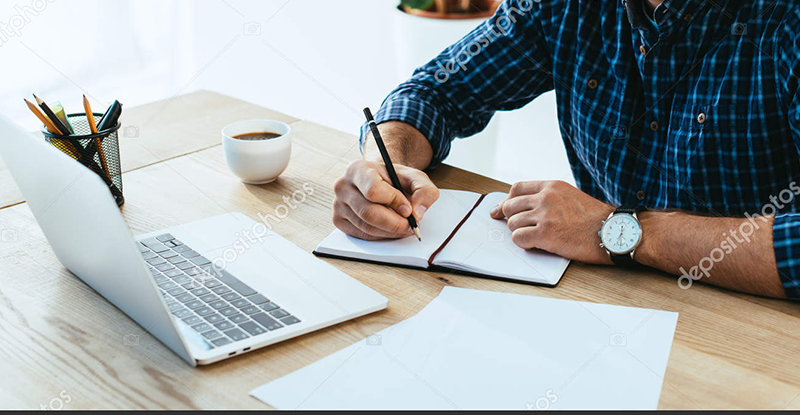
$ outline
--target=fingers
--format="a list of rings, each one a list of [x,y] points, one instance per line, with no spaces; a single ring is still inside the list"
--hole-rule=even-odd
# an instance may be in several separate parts
[[[538,224],[536,213],[532,211],[526,211],[514,215],[509,218],[507,224],[509,229],[513,232],[518,229],[526,227],[535,226]]]
[[[544,249],[544,247],[538,244],[543,240],[540,235],[540,229],[535,226],[532,227],[526,227],[520,228],[512,232],[512,241],[518,246],[524,249]]]
[[[370,224],[359,218],[351,208],[343,202],[338,201],[334,203],[334,210],[340,213],[337,215],[340,216],[364,234],[377,239],[390,239],[406,237],[413,235],[413,233],[406,223],[407,233],[399,235],[395,233],[386,231]]]
[[[357,171],[353,176],[353,183],[358,189],[365,199],[372,203],[388,206],[401,216],[406,218],[412,214],[411,204],[402,192],[393,187],[389,178],[384,176],[375,168],[364,168]]]
[[[508,198],[493,208],[490,212],[490,216],[495,219],[510,218],[513,216],[522,212],[531,211],[535,210],[539,203],[539,197],[537,193],[533,195],[526,195],[512,198]]]
[[[398,177],[404,189],[411,194],[410,201],[413,208],[413,214],[417,220],[421,220],[430,206],[438,200],[440,194],[439,190],[425,173],[416,169],[404,168],[398,169]]]
[[[401,216],[396,212],[381,204],[373,203],[364,196],[359,189],[351,185],[349,189],[341,192],[337,194],[337,200],[345,205],[361,220],[374,227],[386,232],[391,235],[386,237],[400,238],[406,236],[410,230],[407,218]]]
[[[554,182],[548,181],[522,181],[514,184],[511,188],[508,198],[513,198],[518,196],[535,194],[541,192],[545,188],[554,184]]]

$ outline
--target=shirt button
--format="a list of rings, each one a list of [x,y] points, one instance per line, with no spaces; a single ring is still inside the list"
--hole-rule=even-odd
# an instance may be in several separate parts
[[[639,201],[643,201],[646,197],[646,195],[644,191],[641,190],[636,193],[636,196]]]
[[[692,16],[691,14],[685,14],[683,17],[684,22],[689,22],[691,20]]]
[[[697,117],[697,122],[700,124],[704,124],[706,121],[707,117],[705,113],[700,113]]]
[[[639,49],[641,54],[646,56],[647,50],[644,45],[641,45]]]
[[[650,129],[655,132],[656,131],[658,131],[660,127],[658,123],[659,122],[653,121],[650,124]]]
[[[592,90],[596,89],[598,86],[598,81],[594,79],[590,79],[587,83],[588,88]]]

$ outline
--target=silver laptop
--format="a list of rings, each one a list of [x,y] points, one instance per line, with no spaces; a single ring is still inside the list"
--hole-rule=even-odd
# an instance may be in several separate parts
[[[107,186],[96,174],[44,141],[42,137],[28,132],[0,115],[0,152],[59,261],[68,269],[193,366],[212,363],[386,308],[388,303],[385,297],[270,231],[264,223],[254,221],[240,213],[230,213],[136,237],[132,236]]]

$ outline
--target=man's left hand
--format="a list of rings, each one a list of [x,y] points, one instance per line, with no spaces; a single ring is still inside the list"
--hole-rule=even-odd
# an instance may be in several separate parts
[[[499,219],[508,218],[508,226],[512,233],[512,239],[515,244],[525,249],[539,249],[559,255],[566,258],[589,263],[604,264],[613,264],[606,251],[600,247],[600,239],[598,235],[602,223],[616,208],[590,196],[564,181],[529,181],[514,183],[507,198],[491,211],[492,218]]]

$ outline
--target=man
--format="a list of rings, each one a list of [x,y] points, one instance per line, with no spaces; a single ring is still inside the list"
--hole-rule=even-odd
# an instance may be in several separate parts
[[[495,111],[517,109],[548,90],[556,91],[560,126],[578,189],[562,182],[516,182],[507,199],[490,213],[494,219],[506,219],[518,247],[542,249],[574,260],[599,264],[635,262],[676,274],[683,289],[697,280],[749,293],[780,298],[800,298],[800,218],[794,198],[799,195],[800,96],[797,89],[800,70],[800,6],[772,0],[507,0],[493,17],[423,67],[388,96],[375,117],[408,197],[392,188],[372,138],[362,129],[363,160],[353,162],[335,185],[334,224],[348,234],[365,239],[405,237],[412,234],[404,218],[411,214],[424,224],[425,211],[438,199],[438,190],[422,170],[433,168],[447,156],[453,138],[471,136],[484,128]],[[619,207],[625,207],[616,216],[628,218],[597,235],[604,222]],[[638,245],[615,253],[612,245],[632,244],[641,235]],[[638,211],[638,220],[626,215]]]

